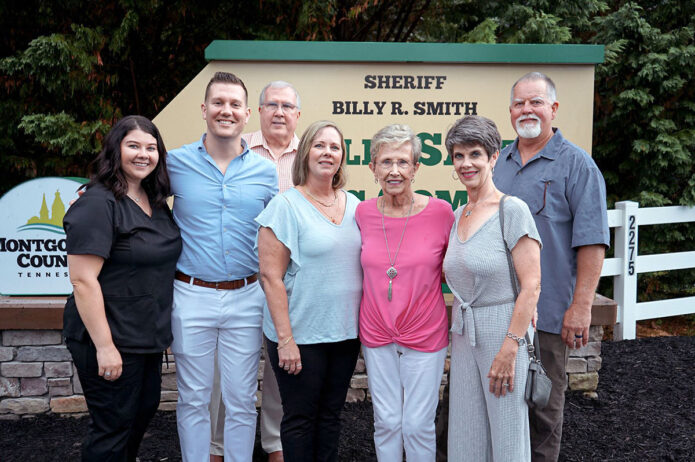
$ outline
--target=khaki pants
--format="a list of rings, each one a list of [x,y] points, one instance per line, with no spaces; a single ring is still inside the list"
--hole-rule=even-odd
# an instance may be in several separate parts
[[[557,461],[559,456],[562,433],[565,392],[567,387],[566,368],[568,357],[568,348],[562,340],[561,335],[538,331],[541,361],[552,381],[552,391],[548,405],[542,410],[533,409],[529,410],[532,459],[534,462],[547,461]]]

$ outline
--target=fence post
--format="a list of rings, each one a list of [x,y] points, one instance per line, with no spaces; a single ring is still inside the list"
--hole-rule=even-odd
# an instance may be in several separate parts
[[[622,212],[621,226],[615,228],[615,257],[621,259],[622,263],[621,274],[614,276],[614,298],[618,306],[617,324],[614,329],[614,340],[632,339],[636,338],[637,271],[636,264],[638,252],[638,225],[637,214],[639,203],[631,201],[616,202],[615,207]]]

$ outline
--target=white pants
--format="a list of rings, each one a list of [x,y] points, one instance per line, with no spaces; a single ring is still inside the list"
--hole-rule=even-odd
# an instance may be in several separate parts
[[[224,439],[225,445],[224,456],[226,461],[252,461],[257,413],[255,408],[258,364],[262,337],[262,311],[265,298],[258,281],[236,290],[220,290],[205,288],[175,280],[172,319],[173,344],[171,348],[176,358],[178,391],[177,422],[183,460],[187,462],[201,462],[209,459],[210,427],[209,407],[213,378],[215,350],[217,349],[223,401],[226,408]]]
[[[391,344],[376,348],[362,347],[368,374],[368,383],[373,402],[375,431],[374,438],[377,457],[380,462],[402,462],[404,446],[407,461],[420,462],[435,461],[436,450],[435,417],[447,348],[429,353],[415,350],[395,344]]]
[[[264,349],[264,359],[262,390],[262,398],[260,426],[261,432],[261,445],[264,451],[269,454],[278,451],[282,451],[282,446],[280,432],[281,421],[283,416],[282,404],[277,381]],[[215,374],[213,382],[212,394],[210,406],[211,428],[211,435],[210,454],[224,456],[223,442],[224,438],[224,432],[225,410],[221,395],[219,369],[215,366]]]

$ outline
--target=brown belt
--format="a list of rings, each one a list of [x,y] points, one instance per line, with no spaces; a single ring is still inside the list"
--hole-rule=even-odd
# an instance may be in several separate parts
[[[235,290],[257,281],[258,277],[257,273],[250,276],[244,279],[230,281],[210,282],[194,278],[179,271],[176,271],[175,278],[180,281],[203,287],[221,290]]]

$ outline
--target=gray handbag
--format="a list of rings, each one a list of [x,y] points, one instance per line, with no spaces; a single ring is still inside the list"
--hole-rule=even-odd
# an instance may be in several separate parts
[[[530,409],[533,408],[543,409],[547,404],[549,400],[552,387],[552,383],[541,363],[540,352],[538,344],[538,336],[534,335],[533,344],[531,342],[527,331],[525,339],[530,361],[525,389],[525,399]],[[519,291],[510,250],[504,238],[504,202],[507,196],[505,195],[500,199],[499,210],[499,218],[502,236],[505,246],[512,285],[515,301],[518,296]]]

